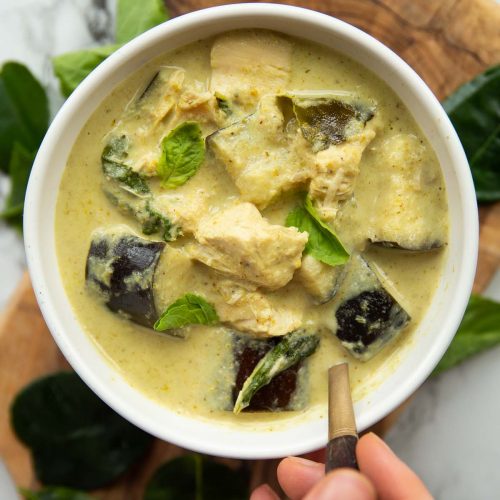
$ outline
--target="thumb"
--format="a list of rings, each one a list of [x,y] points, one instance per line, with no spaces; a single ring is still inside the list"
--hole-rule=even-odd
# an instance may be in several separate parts
[[[368,479],[358,472],[350,469],[338,469],[329,473],[314,486],[304,498],[306,500],[375,500],[376,496],[375,489]]]

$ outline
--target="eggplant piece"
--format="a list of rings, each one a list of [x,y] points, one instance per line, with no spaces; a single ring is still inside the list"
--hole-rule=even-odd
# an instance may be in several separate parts
[[[381,167],[377,175],[376,184],[377,195],[371,204],[367,225],[367,238],[372,244],[388,248],[394,248],[412,251],[429,251],[443,246],[447,239],[446,197],[442,178],[433,166],[433,153],[415,134],[398,133],[384,140],[376,153],[377,161]]]
[[[233,392],[234,406],[233,413],[238,413],[245,409],[252,411],[273,411],[297,409],[299,398],[293,397],[299,385],[297,380],[302,361],[313,353],[319,344],[319,336],[312,334],[308,334],[303,330],[298,330],[278,339],[263,341],[252,339],[244,341],[241,337],[235,344],[235,355],[238,361],[236,380],[236,385]]]
[[[365,125],[374,115],[374,107],[345,96],[302,96],[298,94],[290,96],[281,96],[280,100],[284,109],[290,106],[286,104],[286,99],[290,99],[293,105],[293,112],[305,139],[312,145],[312,149],[315,153],[326,149],[333,145],[342,143],[349,137],[362,131]]]
[[[144,196],[150,193],[149,186],[143,177],[126,164],[130,143],[128,137],[123,135],[110,137],[102,152],[101,159],[102,169],[104,174],[107,179],[116,181],[124,189],[138,196]]]
[[[218,36],[213,42],[210,57],[211,71],[210,90],[216,94],[224,95],[240,108],[249,111],[253,109],[261,96],[273,94],[287,88],[292,72],[292,62],[293,44],[279,35],[266,31],[258,32],[242,31],[234,31]]]
[[[131,216],[141,224],[143,234],[148,235],[158,234],[166,241],[172,241],[176,240],[178,236],[182,235],[182,228],[177,224],[171,221],[169,217],[154,207],[154,200],[151,198],[139,198],[130,193],[123,190],[112,183],[108,183],[103,186],[103,191],[110,202],[114,205],[123,213]]]
[[[307,292],[312,298],[315,304],[323,304],[329,301],[334,297],[338,290],[339,285],[342,280],[342,275],[344,271],[344,266],[332,266],[324,263],[309,255],[303,255],[301,268],[296,273],[297,278]]]
[[[417,243],[409,244],[405,241],[405,242],[378,240],[369,238],[369,242],[375,246],[391,249],[403,250],[411,252],[425,252],[438,249],[442,247],[444,243],[440,240],[422,240]]]
[[[86,282],[90,288],[97,291],[111,311],[122,314],[130,320],[147,327],[153,327],[158,315],[156,310],[153,292],[153,279],[157,264],[165,243],[146,240],[127,232],[121,227],[94,232],[87,259],[86,270]]]
[[[337,323],[336,335],[346,349],[355,357],[363,361],[367,361],[374,356],[392,339],[401,333],[411,320],[410,316],[396,300],[384,287],[376,274],[361,256],[357,255],[351,257],[351,261],[346,265],[346,273],[339,290],[338,295],[340,299],[339,304],[335,312]]]
[[[131,106],[130,113],[127,119],[135,119],[141,121],[145,118],[148,126],[154,126],[170,117],[174,110],[183,87],[185,71],[182,69],[171,67],[165,67],[156,72],[143,91]]]
[[[282,193],[300,188],[311,176],[312,161],[308,146],[296,130],[289,133],[286,129],[286,124],[276,96],[270,95],[261,98],[257,111],[243,119],[224,128],[209,136],[207,143],[211,151],[224,166],[240,192],[243,200],[254,203],[259,209],[263,209],[279,197]],[[300,145],[295,139],[301,138]]]

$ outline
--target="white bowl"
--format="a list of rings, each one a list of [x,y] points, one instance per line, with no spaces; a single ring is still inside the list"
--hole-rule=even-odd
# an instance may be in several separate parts
[[[103,357],[78,322],[64,290],[56,256],[54,225],[57,193],[69,153],[80,131],[92,113],[115,86],[155,56],[203,38],[232,29],[249,28],[271,29],[326,45],[364,65],[388,84],[403,101],[435,150],[443,170],[448,195],[450,226],[448,254],[443,276],[432,303],[414,336],[414,344],[395,371],[382,384],[355,405],[358,428],[362,431],[385,416],[413,393],[431,372],[447,348],[462,318],[472,286],[477,256],[478,228],[477,206],[470,170],[460,142],[447,116],[431,91],[414,71],[388,48],[367,34],[337,19],[305,9],[275,4],[244,4],[217,7],[199,11],[174,19],[143,34],[120,49],[100,65],[78,88],[65,103],[54,120],[39,150],[30,179],[26,199],[24,232],[29,269],[40,308],[56,342],[71,365],[97,395],[124,417],[153,435],[186,448],[214,455],[252,459],[277,457],[307,452],[325,445],[327,438],[326,420],[311,421],[271,432],[250,432],[181,416],[152,401],[130,386]]]

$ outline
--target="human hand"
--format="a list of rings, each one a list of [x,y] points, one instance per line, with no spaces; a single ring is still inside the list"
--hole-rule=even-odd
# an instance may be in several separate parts
[[[360,438],[356,448],[356,454],[360,472],[346,468],[334,470],[325,476],[324,464],[297,457],[289,457],[282,460],[278,466],[277,473],[279,482],[284,491],[291,500],[367,500],[425,500],[433,498],[425,486],[415,473],[395,455],[389,447],[373,433],[369,433]],[[279,500],[278,495],[267,485],[260,485],[252,494],[250,500]]]

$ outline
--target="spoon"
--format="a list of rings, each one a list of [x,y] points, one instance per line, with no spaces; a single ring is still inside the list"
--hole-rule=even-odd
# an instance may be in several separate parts
[[[329,384],[328,441],[326,452],[327,455],[325,467],[326,472],[342,467],[346,467],[358,469],[355,450],[358,438],[354,413],[350,389],[349,380],[348,364],[344,362],[333,366],[328,370]]]

